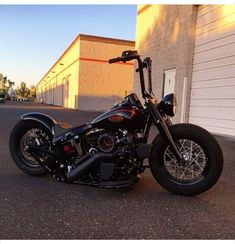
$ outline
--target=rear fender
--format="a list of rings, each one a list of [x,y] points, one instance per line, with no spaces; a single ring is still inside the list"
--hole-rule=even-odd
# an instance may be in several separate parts
[[[30,112],[32,113],[27,113],[21,116],[21,120],[24,121],[35,121],[41,124],[47,128],[51,133],[53,136],[54,138],[55,136],[55,125],[59,123],[51,117],[45,114],[37,112]]]

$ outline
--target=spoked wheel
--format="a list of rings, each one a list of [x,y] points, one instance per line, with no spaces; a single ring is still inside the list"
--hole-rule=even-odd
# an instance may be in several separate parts
[[[180,140],[176,141],[176,145],[179,151],[183,157],[185,161],[179,162],[177,162],[177,160],[175,156],[172,152],[169,146],[166,149],[164,155],[164,166],[166,170],[169,174],[169,177],[173,177],[172,178],[182,182],[189,182],[187,183],[193,182],[200,179],[205,173],[206,169],[206,165],[208,160],[205,153],[200,145],[199,145],[195,142],[191,140],[185,139],[178,139]]]
[[[26,173],[32,175],[43,175],[46,173],[46,169],[32,156],[28,150],[30,146],[36,146],[40,145],[40,149],[50,150],[50,144],[52,136],[48,130],[40,124],[20,121],[13,129],[10,136],[9,145],[11,155],[14,161],[19,168]],[[46,161],[48,156],[42,153],[40,158],[42,161]]]
[[[170,130],[173,138],[179,151],[183,157],[183,160],[178,161],[170,148],[160,135],[156,137],[153,143],[149,160],[150,168],[152,173],[157,181],[166,189],[174,193],[182,195],[195,195],[206,191],[212,187],[217,181],[222,172],[223,164],[223,155],[220,146],[212,135],[207,131],[200,127],[189,124],[179,124],[171,127]]]

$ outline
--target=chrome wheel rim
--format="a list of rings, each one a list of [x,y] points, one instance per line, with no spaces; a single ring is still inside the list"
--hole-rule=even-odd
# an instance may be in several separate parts
[[[174,179],[181,182],[192,182],[196,181],[202,177],[206,167],[208,159],[204,151],[200,145],[193,141],[188,139],[180,139],[175,142],[176,146],[183,157],[185,159],[180,162],[178,161],[177,160],[175,156],[172,152],[169,146],[166,149],[164,155],[164,166],[168,174]]]

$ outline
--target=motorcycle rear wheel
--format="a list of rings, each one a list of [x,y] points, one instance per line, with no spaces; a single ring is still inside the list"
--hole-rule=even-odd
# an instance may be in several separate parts
[[[222,172],[223,166],[223,153],[216,139],[206,130],[198,126],[190,124],[178,124],[170,127],[169,129],[178,149],[184,158],[182,162],[177,161],[171,149],[164,139],[160,134],[153,141],[149,159],[150,170],[155,178],[162,187],[175,194],[191,196],[205,192],[215,185]]]
[[[20,121],[13,129],[10,136],[9,143],[9,147],[12,158],[15,163],[23,172],[28,174],[30,175],[39,176],[44,175],[47,173],[46,169],[29,154],[25,149],[27,146],[27,140],[30,140],[30,138],[36,138],[40,139],[40,136],[43,135],[49,140],[47,141],[51,140],[52,136],[50,132],[45,127],[40,124],[36,122],[28,121]]]

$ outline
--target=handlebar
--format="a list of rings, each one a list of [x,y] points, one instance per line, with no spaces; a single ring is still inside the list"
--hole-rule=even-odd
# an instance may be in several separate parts
[[[148,71],[150,70],[151,72],[151,66],[152,60],[148,57],[147,57],[143,60],[142,65],[143,70],[144,68],[149,70]],[[137,74],[140,70],[140,67],[139,67],[137,68],[136,69]]]
[[[152,97],[153,94],[152,89],[151,70],[151,59],[148,57],[144,59],[144,61],[143,62],[140,58],[140,55],[136,52],[138,51],[127,50],[122,53],[121,57],[113,58],[108,60],[109,64],[119,62],[121,61],[124,62],[136,59],[138,62],[138,67],[135,72],[139,72],[140,80],[142,95],[144,99],[147,98]],[[143,71],[146,67],[148,71],[148,93],[145,88],[144,75]]]
[[[113,63],[122,61],[123,62],[129,61],[134,59],[138,59],[140,57],[137,52],[137,51],[128,50],[123,52],[121,57],[113,58],[108,60],[110,64]]]
[[[123,60],[119,57],[115,58],[113,58],[108,60],[110,64],[113,63],[122,61]]]

